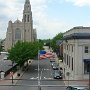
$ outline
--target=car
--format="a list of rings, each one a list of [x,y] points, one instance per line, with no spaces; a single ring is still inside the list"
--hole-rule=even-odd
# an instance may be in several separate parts
[[[59,70],[58,66],[53,65],[52,69],[53,67],[53,70]]]
[[[58,64],[57,63],[53,63],[52,67],[54,71],[55,70],[59,70]]]
[[[51,62],[51,66],[53,66],[55,63],[56,62]]]
[[[69,86],[65,89],[68,90],[89,90],[88,87],[89,86]]]
[[[56,61],[54,60],[50,60],[51,63]]]
[[[62,75],[60,71],[59,70],[55,70],[53,74],[54,79],[62,79]]]

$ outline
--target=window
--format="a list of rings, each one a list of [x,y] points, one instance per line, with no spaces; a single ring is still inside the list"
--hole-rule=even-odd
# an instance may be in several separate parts
[[[69,46],[69,52],[70,50],[70,44]]]
[[[73,44],[72,46],[72,53],[73,51]]]
[[[70,55],[69,57],[69,68],[70,66]]]
[[[67,46],[67,51],[68,49],[68,44]]]
[[[72,72],[73,70],[73,57],[72,59]]]
[[[68,64],[68,54],[67,56],[67,66]]]
[[[88,46],[85,46],[85,53],[88,53]]]
[[[27,20],[29,23],[29,14]]]
[[[86,62],[84,62],[84,74],[88,74],[89,73],[90,63]]]
[[[15,31],[15,40],[21,40],[21,31],[18,27]]]
[[[26,22],[26,14],[24,17],[24,22]]]
[[[64,52],[64,61],[66,64],[66,54]]]

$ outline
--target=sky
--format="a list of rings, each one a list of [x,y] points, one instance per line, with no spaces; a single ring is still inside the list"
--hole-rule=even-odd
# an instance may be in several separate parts
[[[74,27],[79,26],[85,26],[90,27],[90,0],[30,0],[32,13],[33,17],[33,27],[36,28],[37,32],[37,38],[40,39],[50,39],[54,37],[59,33],[61,32],[63,33]],[[24,6],[25,0],[0,0],[0,39],[4,39],[6,37],[6,33],[8,25],[8,23],[11,19],[14,23],[17,19],[22,20]]]

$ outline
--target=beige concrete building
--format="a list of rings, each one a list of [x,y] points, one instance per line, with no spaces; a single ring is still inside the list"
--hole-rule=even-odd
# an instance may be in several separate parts
[[[37,36],[36,29],[33,29],[33,25],[32,14],[30,2],[29,0],[25,0],[24,8],[23,12],[23,16],[22,21],[21,21],[17,19],[14,23],[11,21],[9,21],[6,35],[5,45],[5,49],[7,52],[7,49],[11,48],[18,40],[31,42],[36,40]]]
[[[71,79],[76,80],[84,80],[89,78],[90,61],[90,27],[75,27],[73,28],[68,31],[64,33],[63,48],[63,64],[64,62],[63,71],[64,75],[66,79],[70,79],[71,81]],[[67,75],[69,71],[70,74],[68,78],[68,75]]]

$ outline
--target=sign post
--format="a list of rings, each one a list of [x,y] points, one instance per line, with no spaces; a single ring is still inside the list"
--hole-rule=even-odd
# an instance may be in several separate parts
[[[68,87],[69,85],[69,80],[70,72],[67,72],[66,74],[68,77]]]
[[[39,68],[40,70],[39,65],[39,56],[40,50],[38,50],[38,90],[41,90],[40,83],[40,78],[39,71],[40,71]]]

